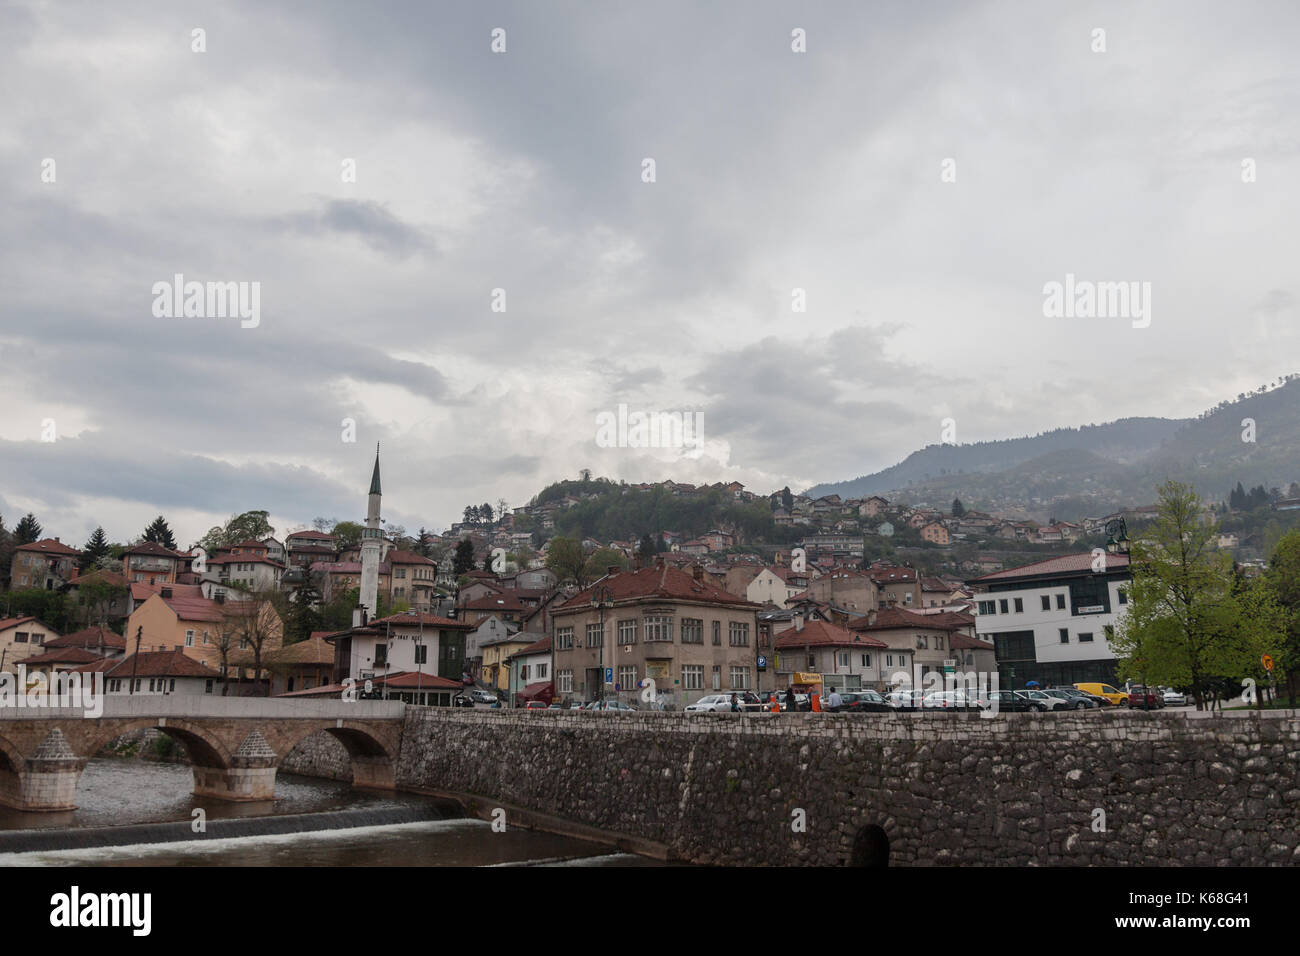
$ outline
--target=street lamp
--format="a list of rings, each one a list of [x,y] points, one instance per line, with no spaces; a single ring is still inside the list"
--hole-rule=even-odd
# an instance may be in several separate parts
[[[598,689],[598,699],[603,705],[605,680],[604,656],[603,656],[605,640],[604,613],[606,607],[613,607],[613,598],[611,589],[604,584],[593,589],[591,601],[591,606],[599,610],[600,641]]]
[[[1108,536],[1105,547],[1107,552],[1111,554],[1129,554],[1130,542],[1127,534],[1126,523],[1123,518],[1117,518],[1106,523],[1105,530]]]

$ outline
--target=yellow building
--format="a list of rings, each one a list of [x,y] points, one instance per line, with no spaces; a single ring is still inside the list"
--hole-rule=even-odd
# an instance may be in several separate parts
[[[483,642],[479,645],[482,656],[481,673],[482,679],[504,693],[510,691],[510,666],[506,661],[510,656],[534,643],[537,639],[537,633],[519,632],[513,635]]]
[[[219,673],[224,651],[228,665],[241,652],[251,653],[252,644],[260,640],[263,655],[282,646],[283,623],[268,601],[233,601],[205,598],[198,585],[172,585],[151,596],[130,615],[125,631],[126,650],[129,654],[139,652],[178,651]]]

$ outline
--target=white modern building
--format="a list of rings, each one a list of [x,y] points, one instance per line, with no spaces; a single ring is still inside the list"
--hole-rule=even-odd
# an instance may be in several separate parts
[[[977,638],[994,643],[1002,686],[1022,687],[1030,679],[1046,686],[1070,684],[1083,681],[1115,682],[1116,657],[1108,639],[1124,612],[1131,578],[1128,554],[1084,553],[1042,560],[1022,567],[994,572],[967,581],[975,589]]]

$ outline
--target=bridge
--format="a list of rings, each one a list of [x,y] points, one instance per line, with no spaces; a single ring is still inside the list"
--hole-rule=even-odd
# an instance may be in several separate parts
[[[193,765],[194,795],[232,801],[273,800],[277,765],[301,739],[323,731],[340,741],[350,758],[354,787],[394,789],[405,707],[401,702],[361,700],[355,701],[161,695],[103,696],[103,714],[91,718],[82,707],[0,707],[0,804],[27,811],[75,810],[75,788],[88,759],[113,740],[132,731],[154,728],[183,744]]]

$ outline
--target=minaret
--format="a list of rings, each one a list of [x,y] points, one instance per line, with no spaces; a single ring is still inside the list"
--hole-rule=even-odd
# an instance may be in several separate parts
[[[382,533],[380,511],[381,490],[379,458],[379,447],[377,443],[375,462],[368,497],[367,517],[362,531],[361,552],[360,606],[354,614],[354,626],[365,625],[366,619],[377,616],[377,599]]]

